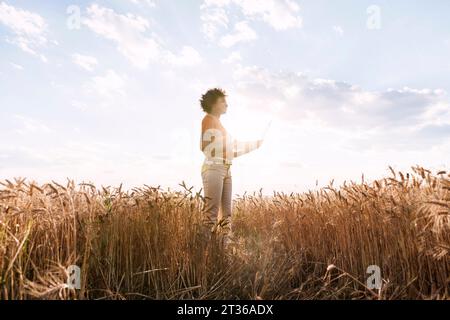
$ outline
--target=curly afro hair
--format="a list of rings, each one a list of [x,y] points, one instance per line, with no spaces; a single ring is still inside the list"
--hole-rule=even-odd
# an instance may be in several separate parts
[[[212,109],[212,107],[216,102],[218,98],[222,97],[226,97],[226,94],[224,90],[219,88],[209,89],[205,94],[203,94],[201,99],[200,100],[201,107],[205,113],[210,113]]]

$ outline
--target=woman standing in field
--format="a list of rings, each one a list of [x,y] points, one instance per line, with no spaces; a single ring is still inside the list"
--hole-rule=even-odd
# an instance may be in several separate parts
[[[216,230],[217,225],[228,226],[231,232],[232,194],[232,183],[231,166],[233,158],[235,158],[259,148],[264,140],[244,142],[240,142],[232,138],[221,124],[220,119],[221,115],[226,113],[228,106],[226,100],[226,93],[221,89],[215,88],[207,91],[202,97],[200,101],[202,109],[206,114],[202,120],[201,137],[201,151],[205,154],[205,158],[201,172],[204,189],[205,204],[204,211],[206,217],[213,226],[212,231]],[[217,221],[219,210],[220,209],[222,213],[222,220]]]

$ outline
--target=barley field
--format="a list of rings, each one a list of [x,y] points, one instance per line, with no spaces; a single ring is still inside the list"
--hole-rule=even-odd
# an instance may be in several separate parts
[[[43,185],[24,179],[0,181],[0,299],[390,299],[450,299],[450,173],[433,172],[417,166],[406,173],[389,171],[385,178],[370,182],[347,182],[338,187],[330,185],[317,191],[287,194],[274,192],[271,198],[258,193],[240,195],[234,199],[233,225],[234,237],[225,245],[221,227],[212,234],[202,215],[202,192],[181,184],[183,191],[164,191],[160,187],[144,186],[125,191],[120,187],[99,187],[85,183],[76,183],[68,178],[65,186],[53,181]],[[382,287],[378,289],[368,288],[366,268],[375,264],[381,268]],[[81,289],[68,288],[66,267],[77,264],[81,269]]]

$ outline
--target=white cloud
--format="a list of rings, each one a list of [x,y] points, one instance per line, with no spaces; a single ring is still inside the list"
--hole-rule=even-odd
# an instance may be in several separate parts
[[[202,10],[201,21],[202,19],[202,30],[208,39],[213,40],[215,39],[221,28],[227,29],[228,27],[229,20],[225,9],[219,7],[217,8],[210,8],[207,10]]]
[[[97,34],[115,42],[117,46],[118,51],[128,59],[133,64],[138,67],[147,67],[150,61],[154,61],[158,59],[160,54],[160,47],[154,39],[145,37],[142,33],[146,31],[150,24],[148,20],[131,14],[124,15],[116,14],[113,9],[104,8],[94,4],[87,9],[88,18],[84,19],[84,24]]]
[[[96,58],[91,56],[83,55],[76,53],[72,55],[72,60],[75,64],[88,71],[93,72],[94,68],[98,63],[97,59]]]
[[[11,6],[2,1],[0,4],[0,23],[4,24],[11,31],[14,36],[11,38],[7,38],[7,41],[12,44],[16,45],[25,52],[39,57],[43,62],[47,62],[47,58],[38,52],[37,49],[48,43],[46,35],[47,33],[47,23],[41,16],[35,13]]]
[[[21,65],[14,63],[10,62],[12,63],[10,63],[12,67],[16,69],[21,71],[24,70],[24,67]]]
[[[137,151],[119,143],[96,139],[82,140],[73,140],[68,138],[58,143],[33,145],[33,144],[24,145],[0,144],[0,176],[7,178],[21,176],[43,183],[53,180],[62,183],[67,182],[67,178],[74,179],[75,183],[92,182],[98,186],[102,185],[107,186],[111,185],[117,187],[123,182],[123,189],[126,189],[145,184],[156,185],[167,185],[170,178],[174,180],[173,187],[176,187],[181,180],[178,172],[167,172],[167,159],[159,160],[142,150]]]
[[[47,125],[40,121],[36,119],[34,119],[30,117],[18,114],[16,114],[12,117],[18,122],[19,126],[15,131],[17,133],[21,135],[31,134],[50,133],[54,131],[47,126]]]
[[[340,26],[333,26],[333,30],[337,35],[342,36],[344,35],[344,31],[342,27]]]
[[[141,4],[146,5],[150,7],[155,7],[156,5],[156,3],[152,0],[128,0],[134,4],[143,5]]]
[[[86,104],[80,101],[76,100],[72,100],[70,104],[71,104],[71,106],[77,109],[82,111],[86,111],[88,108]]]
[[[300,7],[295,1],[289,0],[267,0],[263,1],[257,0],[234,0],[235,4],[241,7],[244,14],[249,17],[254,19],[261,20],[267,23],[276,30],[284,30],[292,28],[298,28],[302,26],[302,19],[299,15]]]
[[[368,91],[352,84],[326,79],[312,79],[301,73],[278,72],[274,73],[262,68],[237,65],[234,74],[237,95],[241,105],[253,108],[260,113],[272,114],[286,122],[299,127],[311,125],[317,130],[332,131],[345,138],[346,147],[362,149],[373,148],[400,148],[409,149],[422,148],[448,142],[450,138],[450,104],[447,94],[442,90],[404,88],[381,91]]]
[[[195,49],[187,46],[184,47],[179,55],[173,53],[162,46],[159,42],[156,34],[147,35],[150,27],[150,21],[142,17],[129,13],[125,15],[116,13],[114,10],[93,4],[87,10],[87,18],[82,22],[95,33],[115,43],[119,52],[131,62],[135,66],[141,68],[147,68],[150,63],[160,62],[177,65],[191,65],[200,61],[199,57],[200,55]],[[186,63],[186,58],[194,58],[190,63]]]
[[[302,27],[302,19],[299,14],[300,8],[296,2],[291,0],[267,0],[263,1],[257,0],[205,0],[200,7],[202,12],[201,17],[203,24],[202,29],[207,38],[211,40],[216,40],[219,34],[229,28],[230,21],[229,17],[232,4],[242,13],[245,22],[251,21],[263,21],[275,30],[280,31],[289,29]],[[236,39],[236,34],[232,35],[222,35],[220,39],[221,43],[233,43],[232,39]],[[257,39],[255,31],[242,30],[240,34],[245,34],[248,36],[247,41]],[[246,23],[243,28],[250,28]]]
[[[251,41],[257,39],[257,35],[255,31],[250,27],[249,27],[247,22],[243,21],[236,23],[233,32],[222,37],[220,41],[220,45],[227,48],[231,47],[241,42],[246,42]]]
[[[242,59],[241,54],[237,51],[233,51],[228,57],[222,60],[222,63],[227,64],[232,64],[237,62],[242,61]]]
[[[85,86],[86,92],[96,94],[103,98],[105,98],[109,100],[113,100],[117,97],[126,96],[125,88],[126,86],[127,80],[126,76],[117,74],[114,70],[108,70],[105,75],[101,76],[97,76],[93,77],[89,83]]]
[[[201,63],[202,59],[200,55],[196,50],[191,47],[187,46],[183,47],[179,55],[172,54],[171,52],[168,52],[165,58],[166,58],[168,63],[172,65],[179,66],[192,66]]]
[[[71,97],[69,101],[70,106],[81,111],[98,111],[101,109],[116,109],[129,107],[133,100],[133,95],[129,93],[134,88],[130,84],[133,80],[133,78],[126,74],[115,71],[117,70],[109,69],[102,73],[94,75],[81,85],[81,90]]]

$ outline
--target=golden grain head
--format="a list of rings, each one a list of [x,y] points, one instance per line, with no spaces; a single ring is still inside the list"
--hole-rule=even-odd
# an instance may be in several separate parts
[[[216,224],[203,216],[204,198],[201,191],[196,191],[183,181],[179,192],[146,185],[128,190],[108,186],[99,188],[90,182],[77,184],[70,179],[65,186],[54,181],[41,186],[22,178],[0,181],[0,299],[75,299],[86,298],[213,299],[233,298],[246,299],[321,299],[382,298],[365,287],[368,265],[380,266],[382,279],[390,284],[383,288],[383,299],[418,299],[448,296],[448,271],[450,267],[450,176],[440,170],[435,176],[428,170],[416,165],[410,173],[397,173],[390,167],[391,177],[369,182],[362,176],[361,183],[351,182],[338,187],[331,184],[315,192],[293,193],[274,192],[272,197],[262,197],[261,192],[235,197],[232,224],[232,238],[225,238],[230,226],[225,219]],[[67,287],[64,270],[71,265],[81,266],[81,291]]]

